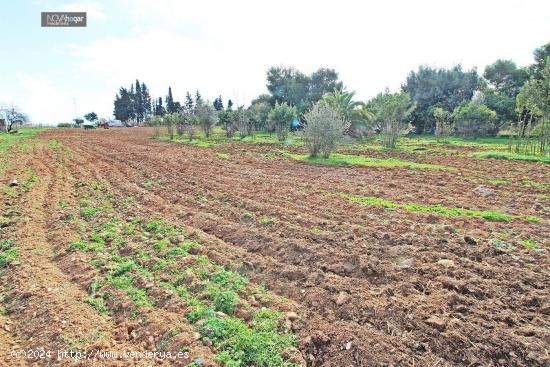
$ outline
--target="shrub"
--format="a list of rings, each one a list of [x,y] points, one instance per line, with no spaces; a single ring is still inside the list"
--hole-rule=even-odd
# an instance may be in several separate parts
[[[454,115],[455,119],[455,124],[457,133],[465,137],[477,137],[497,133],[494,130],[494,124],[497,117],[496,112],[490,109],[485,105],[475,101],[471,101],[457,109]]]
[[[280,103],[282,104],[277,103],[269,113],[268,118],[269,122],[274,126],[279,141],[286,141],[290,127],[291,121],[295,118],[297,113],[295,107],[290,107],[286,102]]]
[[[311,157],[316,157],[320,153],[324,158],[328,158],[335,149],[338,143],[344,139],[344,135],[351,125],[345,118],[339,116],[338,111],[328,106],[317,103],[309,112],[304,115],[306,123],[301,134],[308,148]]]
[[[57,127],[60,128],[69,128],[73,127],[73,124],[68,122],[61,122],[63,123],[58,123]]]

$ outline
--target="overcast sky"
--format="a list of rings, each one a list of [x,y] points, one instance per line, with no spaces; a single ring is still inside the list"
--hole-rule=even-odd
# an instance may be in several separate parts
[[[477,67],[482,72],[485,66],[499,58],[511,59],[521,66],[532,63],[532,50],[550,41],[550,0],[477,0],[445,1],[439,0],[329,1],[281,0],[273,1],[251,0],[175,0],[47,1],[0,1],[2,20],[0,66],[0,104],[15,104],[30,115],[32,122],[59,123],[95,110],[101,117],[112,117],[114,95],[120,86],[129,86],[137,78],[148,85],[154,97],[165,96],[170,84],[176,100],[183,100],[185,92],[199,89],[204,98],[212,99],[221,94],[225,101],[230,97],[236,104],[244,104],[265,91],[265,72],[272,65],[294,66],[307,74],[321,67],[335,68],[349,90],[355,90],[359,99],[366,100],[385,88],[398,89],[409,71],[423,64],[448,68],[460,62],[465,68]],[[41,28],[39,13],[43,11],[88,11],[88,26],[84,28]]]

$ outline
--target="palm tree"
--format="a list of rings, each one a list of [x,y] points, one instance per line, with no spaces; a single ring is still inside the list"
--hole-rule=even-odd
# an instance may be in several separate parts
[[[335,90],[335,91],[325,95],[320,102],[322,104],[332,108],[337,111],[339,115],[351,123],[350,131],[355,135],[364,135],[365,131],[370,129],[372,121],[374,120],[374,114],[369,110],[363,102],[353,100],[356,93],[343,90]]]

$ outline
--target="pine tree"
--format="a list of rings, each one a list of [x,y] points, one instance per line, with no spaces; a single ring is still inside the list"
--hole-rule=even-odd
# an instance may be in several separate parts
[[[203,101],[202,102],[202,97],[198,90],[197,89],[195,96],[195,105],[201,104]]]
[[[193,111],[194,106],[194,102],[189,92],[187,92],[186,95],[186,100],[185,105],[184,107],[185,111],[189,113]]]
[[[215,99],[213,103],[214,108],[218,111],[219,111],[223,110],[224,106],[223,107],[223,102],[221,96],[221,95]]]
[[[231,99],[229,99],[227,105],[227,109],[228,111],[232,111],[232,109],[233,103]]]
[[[134,94],[134,88],[132,84],[129,92],[125,87],[121,87],[118,94],[116,95],[114,103],[114,114],[116,119],[123,121],[127,121],[136,118],[133,98]]]
[[[155,111],[155,115],[160,116],[164,116],[165,112],[165,110],[163,106],[163,102],[161,97],[158,98],[158,102],[156,105]]]

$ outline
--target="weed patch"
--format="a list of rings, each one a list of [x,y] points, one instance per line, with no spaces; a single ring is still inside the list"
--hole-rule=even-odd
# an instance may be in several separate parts
[[[426,169],[447,170],[451,170],[454,168],[441,165],[428,164],[405,161],[393,158],[376,158],[361,156],[338,154],[333,154],[328,158],[317,157],[313,158],[306,155],[302,155],[291,153],[284,153],[284,155],[297,160],[313,164],[334,165],[353,165],[375,167],[383,167],[390,168],[401,167],[415,169]]]
[[[532,162],[546,163],[550,163],[550,156],[542,156],[526,155],[506,152],[494,151],[489,151],[485,152],[478,152],[471,155],[476,158],[480,158],[484,159],[488,158],[492,159],[511,160],[516,160]]]
[[[475,217],[485,219],[490,221],[507,222],[514,220],[538,221],[538,218],[530,216],[516,216],[497,211],[476,210],[461,208],[446,207],[439,205],[427,205],[411,203],[398,203],[390,201],[377,197],[369,197],[341,194],[340,194],[340,196],[352,202],[367,205],[378,206],[391,209],[404,209],[412,212],[429,213],[435,213],[443,216],[456,217]]]
[[[18,248],[14,246],[14,240],[2,240],[0,243],[0,268],[4,268],[12,262],[16,260],[18,255]]]
[[[268,310],[257,312],[251,326],[248,325],[241,320],[233,317],[220,318],[216,317],[209,317],[199,323],[199,330],[202,335],[210,339],[221,352],[217,358],[226,366],[256,366],[260,367],[297,366],[296,364],[289,362],[283,358],[283,353],[296,346],[296,339],[292,334],[278,333],[277,328],[280,315]]]

